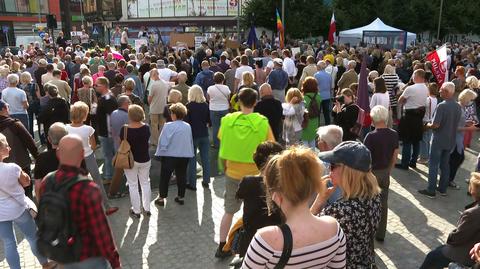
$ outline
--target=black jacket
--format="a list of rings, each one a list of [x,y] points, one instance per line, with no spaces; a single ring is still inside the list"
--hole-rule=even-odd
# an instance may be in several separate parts
[[[7,141],[11,149],[10,156],[4,162],[15,163],[22,168],[26,168],[31,164],[31,160],[29,155],[29,151],[35,159],[38,155],[38,150],[33,139],[29,133],[23,125],[19,120],[13,119],[7,116],[0,116],[0,131],[7,139]]]
[[[282,105],[280,101],[273,98],[273,96],[264,96],[256,105],[253,112],[257,112],[265,116],[268,120],[273,133],[276,140],[278,141],[280,137],[282,124],[281,122],[283,110]]]
[[[70,108],[68,102],[61,98],[57,97],[55,98],[51,98],[46,105],[39,114],[38,121],[44,124],[45,132],[48,133],[48,130],[51,125],[56,122],[69,123],[69,112]]]
[[[99,98],[96,117],[97,117],[97,125],[96,132],[97,130],[99,136],[105,137],[109,137],[109,131],[108,133],[109,128],[108,123],[108,117],[110,117],[111,113],[118,108],[117,101],[115,97],[112,93],[109,93]]]

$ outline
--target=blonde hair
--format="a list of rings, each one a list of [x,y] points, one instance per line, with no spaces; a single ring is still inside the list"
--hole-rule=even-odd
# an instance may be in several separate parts
[[[325,191],[321,183],[321,176],[324,170],[323,164],[319,161],[315,153],[309,149],[301,147],[293,147],[279,154],[272,157],[265,167],[264,178],[266,189],[267,199],[267,203],[270,211],[272,203],[272,193],[278,192],[294,206],[298,205],[310,199],[313,193],[317,192],[321,194]]]
[[[130,105],[128,109],[128,118],[132,121],[137,122],[141,122],[145,120],[145,114],[143,109],[141,106],[133,104],[134,105]]]
[[[193,86],[189,88],[188,93],[188,102],[191,102],[202,103],[206,102],[205,95],[204,97],[203,91],[201,87],[197,85],[193,85]]]
[[[170,103],[176,103],[181,102],[182,98],[182,93],[180,91],[173,89],[169,92],[167,100]]]
[[[375,176],[371,171],[367,172],[364,172],[357,170],[345,165],[341,165],[338,169],[342,169],[342,173],[341,175],[342,179],[339,184],[343,192],[343,196],[346,200],[355,198],[370,199],[374,197],[380,193],[380,188],[378,184],[377,180]]]
[[[89,112],[89,108],[87,104],[81,101],[77,101],[71,106],[70,111],[70,118],[72,122],[73,123],[77,123],[75,124],[82,123],[87,117]]]
[[[394,75],[395,73],[395,67],[389,64],[387,64],[384,69],[384,73],[382,74]]]
[[[477,94],[473,91],[469,89],[465,89],[459,94],[458,99],[461,104],[465,105],[470,101],[474,100],[477,96]]]
[[[129,78],[125,80],[123,84],[124,84],[125,90],[125,91],[130,90],[128,91],[133,91],[136,85],[134,80],[131,78]]]
[[[291,88],[287,91],[285,99],[289,104],[291,100],[295,97],[297,97],[299,100],[300,103],[303,99],[303,95],[299,89],[297,88]]]
[[[251,86],[254,85],[254,78],[253,74],[247,71],[245,71],[244,73],[243,71],[242,77],[243,81],[243,85],[247,86]]]
[[[28,84],[32,82],[32,77],[30,73],[28,72],[23,72],[22,74],[21,72],[20,79],[20,83],[24,84]]]
[[[84,76],[82,79],[82,83],[86,85],[90,85],[90,87],[93,83],[93,81],[92,77],[88,76]]]
[[[171,105],[169,109],[170,109],[171,113],[175,115],[177,119],[178,120],[182,120],[187,114],[187,108],[181,103],[176,103],[172,105]]]
[[[480,173],[478,172],[473,172],[472,171],[471,176],[469,183],[469,190],[473,197],[476,201],[480,201]]]
[[[478,88],[479,81],[478,80],[475,76],[468,76],[466,79],[466,84],[468,88],[473,89]]]
[[[9,145],[5,135],[1,133],[0,134],[0,149],[4,149],[5,148]]]

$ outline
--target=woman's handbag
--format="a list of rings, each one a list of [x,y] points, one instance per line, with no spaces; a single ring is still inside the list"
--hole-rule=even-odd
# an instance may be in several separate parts
[[[128,126],[129,125],[124,125],[124,136],[122,141],[121,142],[117,152],[114,157],[112,161],[112,163],[115,168],[122,169],[129,169],[133,168],[134,162],[133,153],[132,153],[130,145],[127,140]]]

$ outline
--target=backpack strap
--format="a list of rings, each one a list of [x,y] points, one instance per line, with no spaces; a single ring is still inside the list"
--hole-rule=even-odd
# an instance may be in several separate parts
[[[282,254],[278,262],[274,268],[275,269],[282,269],[286,266],[291,255],[291,254],[293,247],[293,240],[292,236],[291,231],[288,225],[286,223],[279,226],[282,232],[284,242],[283,247]]]

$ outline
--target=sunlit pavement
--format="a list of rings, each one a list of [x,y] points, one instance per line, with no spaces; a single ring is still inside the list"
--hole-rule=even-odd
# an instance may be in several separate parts
[[[185,199],[185,205],[178,205],[172,200],[176,195],[176,185],[170,186],[169,195],[165,208],[159,208],[152,203],[157,195],[160,170],[159,161],[152,161],[151,179],[153,188],[151,217],[142,216],[139,220],[130,218],[128,214],[130,203],[128,196],[117,200],[113,200],[113,205],[120,207],[120,211],[109,218],[121,258],[123,268],[197,268],[201,269],[214,268],[228,268],[229,260],[220,261],[213,257],[218,241],[218,234],[221,217],[223,213],[223,195],[224,185],[222,176],[215,177],[209,189],[203,189],[199,179],[196,192],[188,190]],[[466,150],[466,159],[455,179],[461,190],[448,189],[448,197],[437,196],[434,200],[417,194],[417,190],[425,188],[428,169],[425,165],[418,164],[418,169],[407,171],[394,169],[390,185],[388,226],[385,242],[381,243],[376,242],[377,264],[380,268],[418,268],[428,251],[445,242],[449,232],[454,228],[459,216],[459,211],[472,200],[466,195],[467,185],[464,180],[474,168],[479,148],[478,135],[472,142],[473,149]],[[29,249],[28,244],[19,233],[19,250],[23,268],[41,268]],[[6,262],[2,246],[0,246],[0,268],[9,268]],[[212,162],[212,171],[215,171],[215,162]]]

